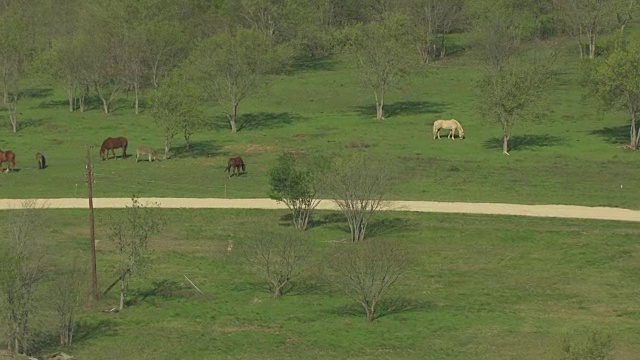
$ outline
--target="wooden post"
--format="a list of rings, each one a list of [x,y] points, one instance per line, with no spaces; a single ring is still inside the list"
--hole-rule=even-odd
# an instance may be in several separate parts
[[[93,179],[90,148],[87,143],[86,148],[87,165],[86,163],[87,175],[88,193],[90,216],[90,244],[91,250],[92,272],[92,289],[91,293],[93,300],[98,300],[98,292],[97,269],[96,258],[95,235],[94,209],[93,206],[93,196],[92,189]]]

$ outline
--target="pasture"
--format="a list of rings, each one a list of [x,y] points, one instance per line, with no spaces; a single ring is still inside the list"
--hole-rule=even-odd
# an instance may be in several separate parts
[[[637,224],[512,217],[463,216],[403,213],[384,213],[371,226],[372,233],[407,247],[412,255],[410,270],[387,298],[375,323],[367,323],[360,306],[346,296],[327,287],[311,269],[282,298],[274,300],[264,285],[235,261],[234,252],[227,253],[228,239],[240,244],[246,237],[257,236],[259,228],[285,231],[284,212],[249,210],[165,210],[171,226],[151,241],[153,265],[146,277],[132,283],[124,312],[113,314],[99,312],[116,304],[118,296],[116,288],[93,307],[83,309],[73,346],[67,351],[80,359],[114,359],[118,358],[153,359],[195,358],[290,359],[298,358],[405,359],[421,358],[440,359],[554,359],[562,338],[583,336],[590,327],[613,335],[616,359],[635,359],[640,352],[639,307],[637,300],[640,286],[638,233]],[[77,210],[46,210],[45,219],[51,230],[43,245],[48,254],[44,261],[50,267],[52,280],[55,270],[74,257],[88,258],[89,248],[86,233],[86,212]],[[348,235],[347,224],[334,212],[318,212],[309,233],[317,258]],[[115,254],[104,234],[111,210],[96,210],[100,290],[116,279]],[[51,315],[48,306],[40,307],[37,323]],[[182,277],[186,274],[205,294],[200,296]],[[0,223],[5,224],[10,212],[0,212]],[[51,335],[52,344],[43,349],[55,350],[55,335]]]
[[[207,103],[208,125],[193,135],[191,149],[187,150],[179,134],[174,141],[173,158],[157,163],[135,163],[135,159],[99,161],[98,151],[102,140],[110,136],[128,137],[130,155],[138,146],[149,145],[160,151],[163,144],[160,131],[155,128],[147,108],[137,117],[131,107],[132,97],[121,96],[111,115],[101,114],[99,100],[91,97],[89,111],[69,113],[63,91],[34,79],[24,84],[25,96],[20,102],[19,133],[11,134],[7,114],[0,110],[0,148],[16,151],[18,172],[2,175],[3,196],[16,198],[33,197],[86,197],[84,144],[90,143],[96,177],[95,196],[114,196],[265,197],[268,191],[268,171],[276,156],[283,151],[334,156],[363,151],[393,165],[401,185],[391,190],[390,199],[599,205],[639,208],[636,199],[640,195],[638,154],[616,148],[629,140],[627,114],[612,112],[600,113],[579,83],[578,61],[572,43],[559,46],[558,72],[540,118],[536,122],[516,125],[511,143],[511,157],[501,154],[500,128],[481,119],[476,109],[474,81],[479,73],[472,57],[457,55],[421,70],[404,80],[387,94],[386,121],[376,122],[372,94],[361,85],[352,65],[339,58],[299,62],[288,74],[277,77],[270,86],[240,104],[240,131],[231,135],[220,108]],[[465,141],[432,140],[432,122],[438,118],[457,118],[465,128]],[[241,155],[247,165],[247,176],[231,179],[224,173],[227,158]],[[47,156],[49,169],[36,171],[35,153],[39,151]],[[144,96],[148,107],[151,95],[148,91]]]

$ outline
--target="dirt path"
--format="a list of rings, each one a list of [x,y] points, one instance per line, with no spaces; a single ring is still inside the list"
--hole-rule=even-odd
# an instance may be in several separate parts
[[[490,203],[439,202],[423,201],[394,201],[388,203],[384,210],[391,211],[406,211],[448,213],[483,214],[567,218],[608,220],[640,222],[640,211],[617,208],[576,206],[568,205],[529,205]],[[270,199],[235,199],[213,198],[140,198],[141,202],[157,203],[161,208],[223,208],[246,209],[286,209],[285,205]],[[36,204],[40,207],[65,209],[66,208],[88,208],[88,200],[81,198],[59,198],[57,199],[36,199]],[[129,204],[131,200],[127,198],[94,198],[94,208],[122,208]],[[25,199],[0,199],[0,210],[20,208]],[[319,204],[318,209],[327,210],[333,210],[337,208],[333,202],[325,200]]]

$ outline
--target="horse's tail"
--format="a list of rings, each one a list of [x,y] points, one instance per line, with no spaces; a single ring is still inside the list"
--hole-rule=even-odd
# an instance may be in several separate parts
[[[46,159],[44,155],[41,155],[41,163],[42,169],[46,168]]]
[[[230,172],[230,170],[232,166],[231,162],[228,162],[228,166],[226,168],[225,172]]]

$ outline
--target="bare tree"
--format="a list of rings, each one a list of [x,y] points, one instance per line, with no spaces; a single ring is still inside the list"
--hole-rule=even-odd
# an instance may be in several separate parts
[[[295,232],[284,234],[273,234],[264,232],[256,237],[246,239],[238,245],[239,251],[246,266],[253,272],[264,280],[269,286],[274,298],[280,297],[297,277],[301,274],[305,267],[309,265],[307,261],[310,257],[312,250],[312,245],[308,239],[300,232]]]
[[[112,219],[109,231],[109,239],[115,243],[118,259],[118,270],[121,286],[119,308],[121,311],[124,306],[124,301],[129,285],[130,279],[138,274],[145,267],[149,265],[149,255],[148,242],[149,238],[160,231],[165,222],[164,218],[156,211],[155,207],[147,205],[142,205],[134,195],[131,206],[127,206],[123,214],[115,219]]]
[[[86,286],[87,269],[80,266],[75,259],[70,267],[65,270],[56,280],[52,300],[55,305],[58,316],[58,329],[60,333],[60,342],[61,346],[69,346],[73,343],[73,338],[76,326],[76,319],[81,306],[88,293]]]
[[[364,240],[367,227],[371,218],[383,205],[383,198],[389,191],[392,185],[391,171],[383,166],[375,159],[371,159],[364,156],[355,156],[355,157],[339,160],[335,164],[330,176],[324,177],[323,188],[335,202],[346,217],[350,228],[350,241],[358,242]]]
[[[4,233],[0,247],[3,252],[0,263],[0,278],[1,310],[6,324],[6,338],[8,342],[8,349],[16,353],[29,354],[33,332],[30,327],[33,314],[36,309],[35,292],[38,285],[44,276],[43,261],[43,256],[38,250],[38,243],[41,239],[44,225],[43,219],[35,206],[35,202],[26,202],[13,215],[9,231]]]
[[[363,307],[368,321],[372,322],[375,318],[376,309],[381,300],[405,272],[407,268],[408,254],[397,244],[393,244],[380,239],[372,239],[367,242],[355,244],[337,244],[326,261],[322,272],[325,279],[336,288],[344,292]]]

